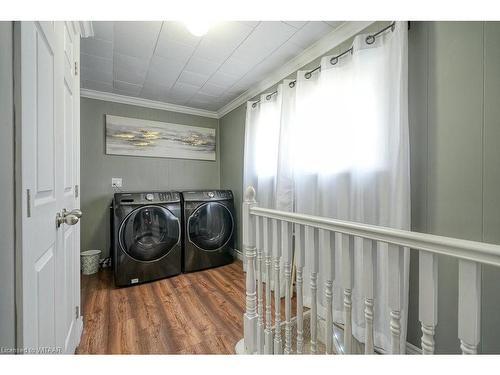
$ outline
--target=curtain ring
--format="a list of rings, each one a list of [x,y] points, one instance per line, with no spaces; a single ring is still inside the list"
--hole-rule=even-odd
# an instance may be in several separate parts
[[[336,65],[338,61],[338,56],[335,56],[331,58],[330,61],[331,65]]]
[[[292,88],[295,86],[295,82],[297,81],[292,81],[289,83],[289,87]]]
[[[372,44],[375,42],[375,37],[372,35],[368,35],[370,36],[367,36],[365,40],[367,44],[371,45]]]
[[[252,108],[256,108],[257,104],[257,102],[253,102],[255,103],[252,103]]]
[[[310,79],[312,75],[311,72],[306,72],[304,76],[306,79]]]
[[[269,100],[271,99],[272,95],[273,94],[269,94],[266,96],[266,100],[270,101]]]

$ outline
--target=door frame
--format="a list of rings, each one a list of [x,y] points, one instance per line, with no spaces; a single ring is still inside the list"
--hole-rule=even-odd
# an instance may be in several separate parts
[[[15,325],[15,347],[19,349],[23,349],[23,286],[22,279],[23,275],[22,270],[23,262],[23,219],[27,211],[27,198],[23,188],[22,172],[22,150],[24,145],[22,143],[22,126],[21,105],[22,101],[21,82],[21,21],[14,21],[13,30],[13,51],[14,61],[13,65],[14,87],[14,151],[14,184],[15,196],[14,200],[15,210],[15,219],[14,223],[15,233],[14,237],[15,241],[15,315],[16,320]],[[66,23],[71,25],[73,29],[75,37],[80,39],[93,36],[92,21],[70,21]],[[81,311],[79,311],[78,324],[78,335],[80,335],[83,328],[83,322]],[[78,176],[79,174],[80,146],[80,138],[78,133],[76,142],[78,159]],[[78,56],[75,57],[75,68],[80,70],[80,52],[78,47]],[[78,110],[74,112],[74,117],[79,123],[80,119],[79,105]],[[79,176],[78,178],[78,185],[80,185]],[[76,346],[80,338],[78,336]]]

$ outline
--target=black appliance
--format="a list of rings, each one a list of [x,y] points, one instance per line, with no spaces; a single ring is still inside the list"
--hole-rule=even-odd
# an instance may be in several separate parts
[[[181,197],[179,192],[136,192],[132,193],[115,193],[113,201],[113,207],[112,230],[113,234],[112,245],[112,251],[115,285],[123,286],[150,281],[175,275],[181,273],[182,241],[182,218]]]
[[[230,190],[212,190],[208,191],[182,191],[184,218],[184,238],[183,271],[188,272],[229,264],[233,261],[234,238],[236,230],[233,195]]]

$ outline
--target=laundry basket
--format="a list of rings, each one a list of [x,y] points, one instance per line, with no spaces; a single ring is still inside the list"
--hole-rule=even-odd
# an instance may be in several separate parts
[[[98,272],[99,266],[99,262],[101,250],[88,250],[81,253],[81,270],[84,275],[90,275]]]

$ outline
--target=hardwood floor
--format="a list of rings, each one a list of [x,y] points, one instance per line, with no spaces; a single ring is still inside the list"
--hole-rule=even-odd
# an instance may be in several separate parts
[[[194,273],[185,274],[149,283],[123,288],[114,287],[111,270],[102,271],[95,275],[82,277],[82,309],[84,320],[84,329],[79,347],[77,349],[77,354],[150,354],[234,354],[234,346],[243,336],[243,316],[245,305],[245,282],[241,262],[237,261],[231,265]]]

